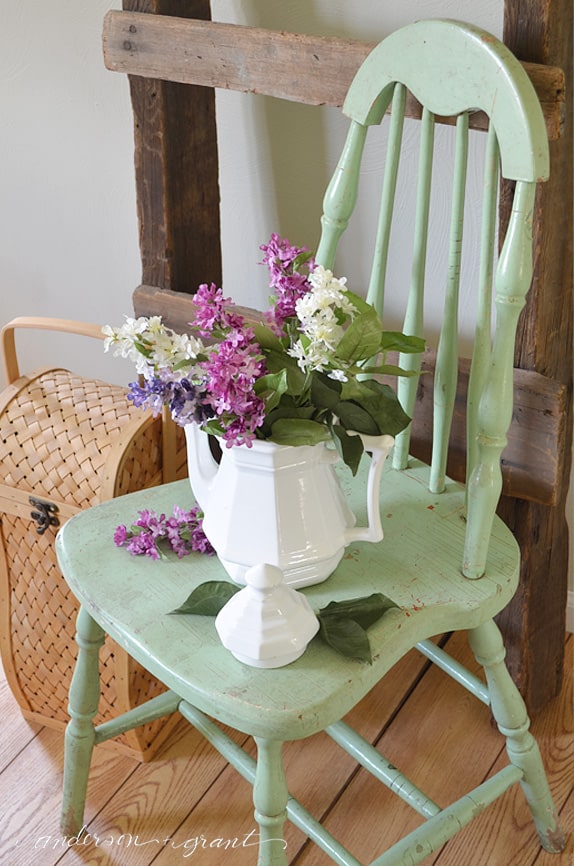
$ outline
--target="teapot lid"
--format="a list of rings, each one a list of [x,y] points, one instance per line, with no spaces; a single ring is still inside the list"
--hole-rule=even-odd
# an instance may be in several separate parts
[[[319,623],[305,596],[284,583],[282,569],[264,562],[252,567],[245,572],[246,586],[229,600],[216,617],[215,625],[222,643],[238,660],[251,666],[263,668],[274,668],[287,665],[301,656],[309,642],[319,629]]]

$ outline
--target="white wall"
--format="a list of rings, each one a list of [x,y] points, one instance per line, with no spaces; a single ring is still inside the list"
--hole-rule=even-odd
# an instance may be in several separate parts
[[[0,287],[0,323],[18,315],[46,315],[102,322],[119,322],[123,314],[131,312],[131,291],[141,281],[133,170],[132,116],[126,77],[104,70],[101,48],[101,25],[106,10],[121,7],[120,0],[93,0],[89,3],[65,0],[38,3],[34,0],[3,0],[3,24],[0,36]],[[225,290],[240,302],[264,308],[268,295],[263,268],[257,268],[258,248],[274,230],[312,247],[317,241],[321,197],[341,142],[344,126],[338,113],[232,93],[218,94]],[[501,36],[503,0],[408,0],[386,5],[376,0],[331,0],[266,2],[262,0],[212,0],[215,19],[302,32],[339,35],[374,40],[415,19],[425,17],[451,17],[469,20]],[[118,382],[128,380],[132,370],[102,355],[100,344],[63,336],[23,333],[18,341],[22,369],[55,362]],[[352,237],[342,258],[344,273],[355,268],[361,231]],[[367,174],[377,171],[375,152],[368,154]],[[360,266],[354,277],[361,283]]]
[[[117,320],[130,309],[131,292],[140,279],[140,270],[133,170],[132,122],[127,80],[104,70],[101,46],[102,18],[111,4],[103,0],[80,3],[70,0],[38,3],[33,0],[3,0],[0,42],[0,319],[3,323],[16,315],[46,315],[95,321]],[[51,362],[69,365],[81,372],[117,376],[116,364],[104,364],[99,342],[25,333],[20,341],[23,370]]]

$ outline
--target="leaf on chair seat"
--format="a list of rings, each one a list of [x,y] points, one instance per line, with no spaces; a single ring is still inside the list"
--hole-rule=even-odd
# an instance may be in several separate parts
[[[330,647],[347,657],[372,664],[372,656],[368,635],[366,629],[377,621],[389,610],[397,606],[392,600],[380,593],[374,593],[369,596],[344,600],[337,602],[331,602],[317,613],[320,624],[319,634]],[[169,613],[174,614],[216,616],[233,595],[242,589],[226,581],[208,581],[196,587],[180,607]]]
[[[320,625],[320,635],[329,646],[348,658],[354,658],[372,664],[372,658],[369,640],[366,630],[352,619],[339,619],[335,617],[328,617],[324,620],[319,615]]]
[[[240,591],[240,587],[232,585],[226,581],[208,581],[196,587],[180,607],[170,612],[172,614],[190,614],[208,616],[216,616],[223,607],[236,592]]]
[[[377,621],[389,610],[397,606],[392,600],[380,593],[375,593],[366,597],[350,599],[338,602],[331,602],[317,613],[320,624],[320,635],[328,645],[345,656],[372,663],[372,657],[369,640],[366,629]]]

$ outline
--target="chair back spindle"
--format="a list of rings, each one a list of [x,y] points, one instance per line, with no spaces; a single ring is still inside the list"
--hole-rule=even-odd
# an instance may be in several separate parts
[[[512,215],[496,271],[495,292],[496,323],[485,381],[478,400],[475,441],[477,446],[477,460],[467,481],[467,529],[463,568],[464,574],[469,577],[479,577],[484,573],[492,521],[502,488],[502,475],[500,465],[500,456],[507,442],[506,436],[512,415],[514,345],[519,314],[524,306],[526,294],[530,286],[532,275],[532,216],[536,184],[518,181],[516,185]]]
[[[424,324],[424,290],[429,229],[430,201],[433,159],[435,120],[434,115],[424,107],[421,122],[420,150],[414,235],[410,290],[408,296],[403,329],[405,333],[423,338]],[[407,414],[412,418],[416,398],[417,382],[416,378],[403,378],[398,380],[398,396]],[[408,462],[411,430],[410,426],[397,437],[393,457],[393,465],[395,469],[406,469]],[[400,366],[415,373],[420,373],[421,355],[405,355],[399,357]]]
[[[492,298],[497,217],[498,212],[499,154],[497,138],[493,126],[488,131],[485,157],[481,238],[480,268],[479,277],[474,350],[470,373],[467,401],[467,468],[466,477],[470,479],[474,467],[478,464],[478,444],[477,440],[478,404],[488,373],[491,338]]]
[[[434,387],[433,441],[429,488],[434,494],[444,491],[449,440],[456,392],[458,367],[458,319],[466,179],[468,156],[468,111],[457,117],[452,200],[448,254],[448,267],[445,286],[443,319],[438,344]]]
[[[536,182],[549,176],[547,138],[540,104],[524,70],[504,45],[475,27],[445,20],[412,24],[384,40],[366,59],[351,85],[342,111],[352,120],[343,153],[325,195],[321,237],[316,261],[333,270],[338,243],[348,224],[357,198],[367,127],[388,123],[385,164],[367,299],[385,320],[385,302],[393,292],[386,276],[392,252],[394,210],[407,182],[416,182],[416,201],[409,290],[402,327],[404,332],[436,342],[432,451],[429,476],[429,491],[437,494],[445,490],[449,441],[457,392],[459,345],[459,297],[470,288],[462,284],[465,211],[469,159],[477,148],[470,148],[469,119],[473,111],[483,110],[489,118],[483,170],[482,216],[473,282],[475,327],[467,405],[467,534],[461,569],[467,577],[478,578],[484,573],[491,527],[502,484],[500,460],[512,414],[513,359],[517,320],[532,278],[531,218]],[[427,254],[434,243],[432,189],[436,182],[436,163],[446,157],[435,145],[435,116],[453,117],[455,123],[450,220],[446,235],[445,270],[440,285],[428,279]],[[422,104],[417,172],[401,171],[401,155],[408,91]],[[496,217],[500,176],[516,181],[514,210],[500,256],[496,258]],[[409,415],[416,410],[417,377],[399,379],[398,396]],[[430,303],[436,310],[438,289],[442,289],[442,320],[436,336],[425,333],[424,310]],[[398,435],[392,464],[397,470],[408,467],[410,429]],[[399,356],[400,366],[419,372],[421,356]],[[438,57],[442,72],[435,76]]]

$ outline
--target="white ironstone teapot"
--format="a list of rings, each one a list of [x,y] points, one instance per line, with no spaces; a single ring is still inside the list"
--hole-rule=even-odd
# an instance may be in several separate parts
[[[334,571],[349,543],[356,541],[379,542],[383,537],[379,507],[379,491],[382,468],[394,441],[392,436],[361,436],[366,451],[372,454],[367,485],[368,527],[355,527],[356,519],[346,502],[333,467],[339,458],[335,450],[321,443],[315,445],[287,446],[256,439],[249,448],[245,445],[223,448],[220,463],[213,457],[208,436],[194,423],[185,426],[187,445],[189,478],[194,496],[204,514],[203,529],[230,577],[239,584],[245,584],[245,570],[263,561],[282,569],[286,585],[302,587],[323,581]]]

